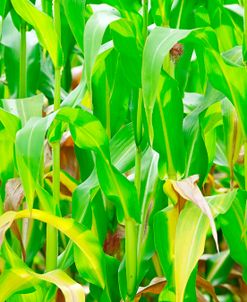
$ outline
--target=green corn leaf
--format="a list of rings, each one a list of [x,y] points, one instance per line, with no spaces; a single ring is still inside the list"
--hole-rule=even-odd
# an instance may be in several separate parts
[[[4,60],[6,71],[6,78],[8,85],[10,96],[7,98],[11,98],[15,99],[18,95],[19,83],[19,73],[20,51],[21,35],[14,25],[9,13],[4,20],[3,29],[3,36],[2,43],[5,47],[4,48]],[[27,64],[27,70],[26,74],[27,82],[27,92],[26,97],[34,96],[39,88],[39,78],[41,71],[41,54],[40,47],[35,31],[31,30],[26,33]]]
[[[14,146],[16,134],[21,127],[21,123],[19,119],[15,116],[8,112],[0,108],[0,153],[4,155],[0,163],[0,179],[2,182],[1,191],[4,190],[5,182],[10,178],[14,177]]]
[[[0,162],[0,170],[1,190],[1,194],[3,194],[7,180],[14,177],[14,143],[13,139],[9,136],[9,134],[8,130],[4,129],[0,131],[0,153],[4,155],[1,161]]]
[[[84,68],[83,71],[81,81],[79,85],[73,90],[68,94],[61,104],[61,108],[64,107],[75,107],[81,103],[87,91],[87,87],[85,70]]]
[[[2,34],[2,27],[3,19],[1,15],[0,18],[0,40],[1,42]]]
[[[171,206],[157,213],[154,218],[154,240],[156,249],[158,254],[162,269],[168,281],[168,286],[174,289],[175,285],[174,262],[175,239],[176,235],[176,226],[178,219],[178,209],[172,206]]]
[[[110,149],[111,157],[113,165],[123,173],[127,171],[134,166],[135,151],[136,146],[135,145],[133,129],[132,124],[130,123],[118,131],[113,137],[110,142]],[[88,216],[89,209],[91,207],[90,203],[93,199],[99,189],[99,183],[97,178],[96,169],[94,169],[89,177],[82,183],[76,188],[73,194],[73,200],[72,217],[77,221],[81,223],[85,224]],[[65,260],[71,252],[72,245],[68,244],[64,253],[59,258],[60,265],[64,265]],[[90,223],[86,225],[91,228],[92,222],[90,218]],[[66,268],[67,266],[69,262],[66,262]],[[72,257],[69,258],[73,261]]]
[[[164,1],[160,0],[151,0],[151,7],[152,13],[156,22],[155,23],[160,26],[162,25],[164,26],[168,26],[169,22],[170,14],[171,12],[172,0],[168,0]]]
[[[58,113],[57,118],[69,123],[71,133],[76,145],[81,148],[90,149],[96,151],[96,163],[98,176],[100,185],[105,195],[116,204],[118,211],[118,217],[120,221],[132,217],[138,222],[140,213],[139,206],[137,200],[137,194],[134,186],[111,164],[109,150],[109,143],[104,129],[97,119],[90,114],[82,110],[68,108],[64,108]]]
[[[246,283],[247,281],[247,257],[246,259],[247,251],[247,235],[244,223],[245,221],[246,196],[244,192],[240,191],[237,196],[229,210],[224,214],[219,216],[219,219],[223,233],[228,245],[230,250],[230,254],[233,259],[242,266],[244,270],[243,273],[243,277]]]
[[[44,101],[44,96],[41,94],[28,98],[20,99],[6,99],[2,100],[3,104],[3,108],[7,111],[15,115],[21,119],[23,127],[31,117],[41,117],[42,115],[42,109]]]
[[[200,183],[202,183],[205,177],[208,170],[208,156],[207,151],[203,137],[201,127],[199,121],[194,119],[191,119],[189,115],[184,119],[184,132],[186,147],[186,159],[187,159],[186,163],[185,178],[196,173],[200,174]]]
[[[165,58],[169,53],[170,49],[180,40],[188,36],[191,31],[187,30],[177,30],[168,28],[156,27],[151,33],[148,37],[146,43],[144,47],[143,56],[142,79],[143,95],[144,105],[147,117],[150,139],[152,143],[153,139],[152,115],[155,102],[158,90],[161,68]]]
[[[55,67],[61,67],[63,64],[62,50],[60,46],[59,47],[60,43],[51,17],[40,11],[28,0],[10,0],[16,12],[28,23],[33,26],[43,47],[48,51],[51,57],[53,63]]]
[[[21,128],[21,123],[19,118],[12,114],[8,112],[1,108],[0,109],[0,122],[4,128],[8,130],[8,134],[14,142],[17,131]]]
[[[183,0],[179,0],[172,3],[172,13],[171,11],[170,21],[171,27],[182,28],[194,28],[195,26],[195,19],[196,15],[193,10],[195,10],[197,5],[198,5],[196,0],[192,0],[188,3],[187,3]]]
[[[73,34],[79,47],[83,50],[83,37],[85,18],[85,7],[86,1],[84,0],[83,1],[79,0],[62,0],[61,2],[64,8],[64,11],[70,27]]]
[[[81,148],[87,149],[95,151],[97,155],[96,159],[98,175],[102,189],[109,198],[116,202],[118,208],[119,218],[121,220],[128,217],[132,217],[139,221],[139,208],[136,191],[133,185],[111,164],[110,160],[109,143],[104,129],[97,119],[87,112],[80,109],[64,108],[55,114],[58,120],[69,123],[71,134],[76,144]],[[54,121],[55,113],[45,118],[39,119],[32,119],[27,123],[25,127],[18,132],[16,143],[16,152],[17,164],[30,210],[32,208],[36,185],[39,181],[43,148],[45,135],[53,120]]]
[[[24,289],[29,288],[31,285],[36,286],[40,284],[40,281],[48,282],[53,284],[60,288],[65,298],[65,302],[81,302],[85,301],[85,296],[84,291],[81,285],[72,280],[67,274],[60,270],[56,270],[42,275],[34,273],[34,272],[28,269],[18,268],[13,268],[4,272],[0,279],[1,285],[0,284],[1,294],[0,301],[3,302],[17,292]],[[26,295],[23,295],[24,300]],[[11,286],[8,285],[11,284]]]
[[[227,99],[224,99],[221,104],[222,106],[223,123],[224,135],[226,150],[226,155],[228,162],[229,166],[233,172],[233,167],[236,162],[238,158],[240,149],[242,144],[242,131],[240,123],[235,109],[231,102]]]
[[[19,173],[21,178],[25,193],[28,204],[29,209],[32,209],[34,198],[36,184],[39,183],[40,177],[40,172],[43,167],[42,161],[43,157],[42,156],[44,148],[44,142],[46,133],[52,122],[54,118],[54,115],[51,115],[45,118],[33,118],[28,121],[25,126],[17,133],[15,149],[16,153],[16,159]]]
[[[0,4],[0,15],[4,20],[4,18],[6,15],[9,9],[10,5],[10,0],[2,0]],[[1,38],[1,34],[0,36]]]
[[[167,75],[165,74],[162,78],[162,85],[161,92],[158,94],[156,102],[154,106],[152,121],[152,125],[154,132],[153,148],[160,154],[159,163],[159,175],[161,179],[168,177],[172,179],[178,179],[184,172],[184,142],[182,126],[183,120],[183,106],[181,96],[176,81]]]
[[[198,207],[192,204],[188,203],[187,204],[179,216],[176,232],[175,247],[175,257],[174,261],[175,265],[174,269],[175,271],[176,299],[177,302],[183,302],[184,295],[187,282],[201,255],[203,254],[206,237],[209,227],[209,220],[206,215],[204,215]],[[207,200],[215,217],[222,213],[226,213],[229,208],[236,197],[237,191],[232,191],[232,192],[225,194],[208,197]]]
[[[102,41],[105,31],[109,24],[119,19],[118,15],[111,11],[104,11],[100,12],[97,12],[91,16],[85,26],[84,43],[85,66],[86,72],[86,76],[88,88],[91,92],[91,79],[94,65],[102,43]]]
[[[17,292],[17,293],[16,296],[22,298],[22,296],[25,302],[25,295],[21,296],[18,292],[23,291],[31,291],[32,293],[32,288],[36,289],[34,293],[40,294],[40,299],[37,301],[42,301],[46,295],[46,289],[47,291],[46,283],[54,284],[61,290],[64,295],[66,301],[85,301],[85,296],[84,291],[82,286],[73,280],[64,272],[60,270],[54,270],[50,272],[43,274],[38,274],[31,270],[14,252],[10,247],[7,242],[4,242],[2,249],[3,254],[8,263],[8,267],[1,276],[1,296],[2,302],[3,301]],[[10,287],[8,284],[9,280],[13,280]]]
[[[231,100],[235,107],[240,121],[244,136],[245,140],[247,139],[247,123],[245,122],[245,118],[247,110],[247,94],[246,90],[247,80],[247,75],[246,71],[244,67],[238,67],[227,64],[219,54],[215,51],[211,49],[205,49],[205,62],[209,78],[211,85],[223,93]]]
[[[143,155],[142,176],[140,199],[142,201],[141,208],[141,224],[138,230],[138,241],[137,245],[138,255],[138,277],[140,282],[145,275],[148,269],[149,262],[148,261],[153,254],[154,250],[153,237],[152,218],[154,214],[155,208],[155,201],[153,205],[153,200],[158,200],[159,196],[157,198],[157,187],[159,177],[157,172],[158,160],[158,154],[149,148]]]
[[[207,279],[213,286],[224,283],[227,281],[227,277],[229,274],[231,270],[233,265],[233,261],[230,256],[230,252],[231,251],[227,250],[222,252],[221,253],[210,256],[207,260],[208,269],[207,274]]]
[[[104,255],[98,241],[91,231],[87,229],[82,225],[78,223],[72,219],[69,219],[58,217],[43,211],[33,209],[32,211],[26,210],[15,212],[8,211],[0,217],[0,244],[3,241],[5,232],[11,225],[15,219],[25,218],[29,218],[36,219],[43,222],[48,224],[56,228],[65,235],[70,238],[76,246],[80,250],[81,254],[85,260],[86,264],[80,271],[82,275],[87,281],[104,288],[105,282],[105,270]]]

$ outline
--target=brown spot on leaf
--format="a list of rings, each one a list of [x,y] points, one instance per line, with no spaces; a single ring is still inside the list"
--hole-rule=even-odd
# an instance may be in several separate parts
[[[183,45],[179,43],[176,43],[172,48],[170,51],[170,55],[171,59],[175,64],[183,54],[184,48],[183,50]]]

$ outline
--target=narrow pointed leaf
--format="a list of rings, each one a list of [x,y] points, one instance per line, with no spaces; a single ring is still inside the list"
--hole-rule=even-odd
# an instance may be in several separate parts
[[[29,209],[32,209],[34,199],[35,189],[36,183],[39,183],[40,177],[40,169],[43,167],[42,162],[42,155],[44,148],[44,143],[46,132],[54,118],[54,115],[51,115],[45,118],[33,118],[28,121],[24,128],[19,131],[16,138],[16,145],[15,145],[17,165],[24,189]]]
[[[154,133],[153,147],[159,154],[159,175],[161,179],[167,178],[176,179],[180,178],[184,171],[184,142],[182,125],[183,123],[183,107],[182,100],[176,81],[167,75],[165,74],[162,78],[162,87],[160,92],[158,92],[157,98],[154,107],[152,119],[153,135]]]
[[[143,95],[144,103],[150,135],[151,142],[153,141],[152,118],[152,114],[157,93],[158,86],[161,69],[163,63],[165,58],[169,53],[170,49],[180,40],[188,36],[191,31],[187,30],[179,30],[162,27],[156,27],[151,33],[148,37],[144,49],[143,58],[142,79]]]
[[[132,183],[128,181],[126,177],[121,174],[111,163],[109,148],[109,143],[104,128],[97,119],[87,112],[78,109],[64,108],[58,113],[57,118],[69,123],[71,133],[76,145],[81,148],[84,148],[94,150],[96,154],[96,164],[99,182],[102,189],[105,195],[116,204],[118,212],[118,217],[120,221],[131,217],[138,221],[139,221],[140,212],[136,190]]]
[[[63,60],[62,55],[62,51],[55,28],[51,17],[40,11],[28,0],[10,0],[16,12],[27,22],[35,28],[37,34],[40,41],[44,48],[48,51],[55,66],[58,67],[62,66],[62,62]]]
[[[242,141],[242,131],[240,123],[235,109],[231,102],[227,99],[224,99],[222,102],[223,128],[224,126],[224,135],[226,150],[226,155],[228,162],[229,166],[233,169],[233,166],[236,162],[239,155],[240,150]]]
[[[89,91],[91,91],[91,78],[94,65],[97,56],[99,52],[103,37],[106,29],[110,23],[119,19],[119,16],[115,13],[111,11],[100,11],[102,12],[97,12],[93,14],[86,24],[85,28],[84,41],[85,62],[86,76]]]
[[[0,122],[3,126],[5,128],[8,130],[8,133],[14,142],[17,131],[21,128],[21,124],[19,118],[12,114],[8,112],[1,108],[0,109]]]
[[[236,109],[238,116],[240,120],[244,135],[245,141],[247,138],[247,123],[245,122],[245,118],[247,110],[247,93],[246,89],[247,81],[247,73],[245,67],[238,67],[227,64],[219,54],[215,51],[211,49],[206,49],[205,54],[205,62],[211,84],[214,87],[226,95],[228,98],[234,105]]]
[[[247,233],[245,227],[245,220],[246,198],[246,194],[243,192],[239,192],[237,196],[229,210],[224,214],[219,216],[219,220],[222,228],[223,234],[226,240],[230,250],[230,255],[235,261],[243,266],[243,277],[246,283],[247,281]]]
[[[79,47],[83,50],[83,37],[85,18],[85,9],[86,1],[84,0],[62,0],[61,2],[64,8],[64,11],[70,27],[73,34]]]
[[[196,183],[197,183],[199,179],[199,175],[194,175],[180,181],[171,181],[174,188],[177,193],[182,196],[185,200],[189,200],[193,202],[196,206],[198,206],[205,215],[209,218],[210,224],[215,242],[216,244],[217,250],[219,250],[218,243],[218,239],[216,227],[215,225],[213,216],[209,206],[206,200]]]

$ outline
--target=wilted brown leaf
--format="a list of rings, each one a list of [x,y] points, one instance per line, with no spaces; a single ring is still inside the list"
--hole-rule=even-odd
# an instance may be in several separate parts
[[[209,301],[205,299],[201,292],[197,289],[196,290],[197,301],[200,302],[207,302]]]
[[[19,178],[14,178],[8,180],[5,187],[5,192],[4,209],[5,211],[14,210],[18,210],[24,198],[24,191],[21,182]]]
[[[194,175],[180,181],[175,181],[171,180],[174,189],[183,199],[188,200],[189,200],[199,207],[205,215],[209,218],[210,224],[212,231],[213,236],[216,244],[217,250],[219,250],[218,243],[218,239],[217,232],[213,216],[210,208],[205,198],[197,185],[198,179],[199,181],[199,177],[198,175]]]
[[[45,140],[44,149],[44,166],[45,172],[47,172],[51,169],[52,165],[52,153],[51,146],[49,144],[48,140]]]
[[[153,294],[159,295],[162,291],[164,287],[166,284],[166,279],[161,277],[157,277],[152,280],[148,286],[144,287],[140,287],[138,291],[136,296],[135,297],[135,302],[137,302],[141,299],[142,295],[150,293]]]
[[[74,143],[71,136],[69,132],[65,132],[62,137],[61,142],[61,152],[60,159],[61,169],[62,169],[72,176],[73,178],[78,179],[79,179],[79,168],[78,161],[77,161],[74,149]]]
[[[197,275],[196,282],[197,287],[203,288],[205,290],[209,293],[215,302],[219,302],[219,301],[215,292],[215,290],[211,283],[203,278],[201,276]]]

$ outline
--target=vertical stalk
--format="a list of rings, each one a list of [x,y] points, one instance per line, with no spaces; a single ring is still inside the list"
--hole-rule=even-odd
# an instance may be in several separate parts
[[[244,40],[243,38],[244,45],[243,50],[244,48],[244,63],[246,67],[246,57],[245,52],[247,52],[247,0],[244,0]]]
[[[126,267],[127,289],[127,298],[126,302],[130,302],[134,301],[135,292],[136,288],[137,268],[137,252],[136,248],[137,244],[137,234],[136,225],[135,221],[131,219],[127,219],[125,223],[125,232],[126,238],[125,247],[126,263]]]
[[[247,143],[245,140],[244,147],[244,168],[245,184],[245,189],[247,192]],[[243,235],[247,230],[247,202],[246,200],[245,213],[244,226],[244,230]]]
[[[57,268],[58,243],[58,233],[56,229],[48,225],[47,226],[47,233],[46,256],[46,270],[49,271],[53,270]],[[55,210],[59,205],[60,197],[60,141],[53,143],[52,147],[53,159],[53,206]],[[61,68],[55,67],[55,80],[54,103],[54,111],[58,110],[60,107],[61,78]],[[54,0],[54,18],[55,28],[57,32],[60,41],[61,31],[60,8],[60,0]]]
[[[140,197],[141,183],[141,157],[142,157],[140,145],[142,140],[142,109],[143,103],[142,90],[140,87],[139,92],[139,94],[137,108],[137,128],[136,147],[135,166],[135,185],[137,190],[138,196],[139,197]]]
[[[143,0],[143,34],[144,40],[146,40],[148,33],[148,0]]]
[[[126,219],[125,224],[125,235],[126,239],[125,243],[126,263],[127,294],[126,302],[130,302],[134,301],[134,297],[136,289],[138,265],[137,252],[137,231],[136,222],[130,219]],[[137,131],[136,146],[135,169],[135,184],[138,194],[138,198],[140,198],[141,182],[141,164],[142,156],[140,147],[142,139],[142,113],[143,101],[142,90],[140,87],[139,92],[137,108]],[[142,30],[144,41],[146,40],[148,33],[148,0],[143,0],[143,28]]]
[[[246,53],[247,49],[247,0],[244,0],[244,50]],[[245,190],[247,190],[247,142],[245,137],[244,150],[244,166],[245,184]],[[246,203],[245,214],[244,228],[246,231],[247,227],[247,201]],[[245,67],[247,67],[246,60],[246,56],[244,53],[244,61]]]
[[[19,84],[18,97],[21,98],[25,98],[27,95],[27,56],[26,35],[26,22],[22,19],[21,18],[20,29],[20,51],[19,72]],[[28,220],[24,219],[23,218],[22,228],[22,232],[23,244],[26,245],[27,239],[27,235],[29,231],[31,225]]]
[[[231,162],[230,171],[230,190],[232,191],[234,188],[234,172],[233,165]],[[245,178],[245,189],[246,187],[246,176]],[[245,165],[245,169],[246,167],[247,165]]]
[[[112,92],[111,92],[107,81],[106,84],[106,101],[107,99],[106,108],[106,132],[109,139],[111,138],[111,108],[111,104],[110,99],[111,101]],[[109,100],[108,98],[109,95]]]
[[[142,139],[142,113],[143,101],[142,90],[140,87],[139,92],[137,108],[137,142],[135,164],[135,184],[137,189],[138,195],[139,196],[140,195],[141,177],[141,150],[140,146]],[[148,33],[148,0],[143,0],[143,28],[142,30],[144,41],[146,40]]]
[[[141,158],[142,160],[141,148],[137,146],[136,148],[135,163],[135,178],[134,180],[135,186],[137,190],[138,197],[140,197],[141,185]]]
[[[244,145],[244,167],[245,183],[245,189],[247,192],[247,142],[245,142]],[[246,222],[247,224],[247,221]]]
[[[19,98],[25,98],[27,93],[27,75],[26,71],[27,67],[27,60],[26,41],[26,23],[23,19],[21,22],[20,29],[21,36],[20,55],[20,59],[19,78]]]
[[[245,52],[247,49],[247,0],[244,0],[244,46]],[[245,181],[245,190],[247,190],[247,144],[246,139],[245,137],[244,150],[244,163]],[[246,62],[244,62],[245,64],[246,67]]]

